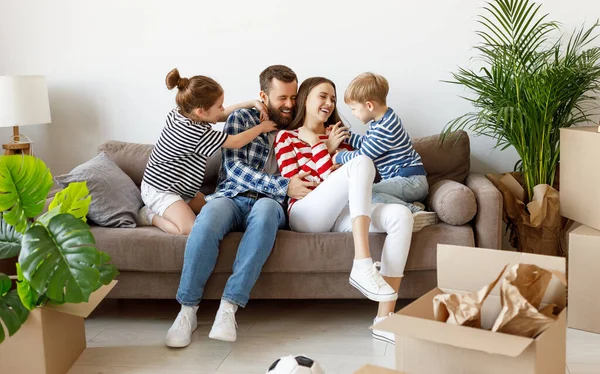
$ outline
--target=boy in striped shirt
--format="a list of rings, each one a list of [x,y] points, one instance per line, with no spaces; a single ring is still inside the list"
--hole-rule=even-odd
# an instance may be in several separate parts
[[[413,147],[410,137],[403,127],[400,119],[393,109],[388,107],[386,101],[389,90],[388,82],[384,77],[371,73],[363,73],[352,80],[344,95],[344,100],[352,110],[353,115],[370,126],[365,136],[352,134],[347,142],[356,150],[338,152],[333,159],[334,164],[344,164],[359,155],[366,155],[372,159],[381,176],[382,180],[373,186],[373,203],[393,203],[405,205],[413,212],[414,223],[413,231],[418,231],[427,226],[438,222],[437,215],[433,212],[426,212],[421,202],[426,198],[429,188],[424,167],[420,156]]]

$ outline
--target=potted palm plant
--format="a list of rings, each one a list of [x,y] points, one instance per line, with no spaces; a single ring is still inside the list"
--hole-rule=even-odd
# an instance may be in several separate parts
[[[118,273],[107,254],[97,250],[93,236],[86,222],[86,217],[91,199],[85,182],[73,183],[63,190],[56,194],[47,212],[40,216],[45,206],[48,194],[53,184],[51,172],[39,158],[25,155],[0,156],[0,260],[18,256],[15,272],[18,278],[15,286],[13,277],[0,273],[0,344],[6,339],[5,329],[10,337],[25,323],[32,309],[49,304],[81,303],[89,300],[91,294],[102,286],[110,283]]]
[[[475,47],[482,67],[478,70],[459,68],[451,82],[466,87],[473,95],[465,99],[473,103],[474,110],[449,122],[444,131],[444,137],[459,129],[468,129],[475,133],[497,139],[496,147],[503,149],[513,146],[520,158],[513,173],[502,176],[488,176],[503,194],[505,209],[504,219],[511,234],[511,245],[522,251],[556,255],[561,254],[559,239],[565,220],[560,218],[557,192],[554,188],[560,156],[560,129],[585,123],[598,107],[598,100],[594,95],[600,87],[600,48],[590,45],[596,37],[597,22],[588,29],[582,27],[567,38],[560,36],[558,22],[548,21],[548,15],[540,13],[541,5],[529,0],[495,0],[487,3],[477,22],[483,27],[477,33],[483,41]]]

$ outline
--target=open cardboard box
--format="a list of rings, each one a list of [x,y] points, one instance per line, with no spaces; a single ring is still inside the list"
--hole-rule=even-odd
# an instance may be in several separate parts
[[[568,297],[569,303],[568,326],[572,328],[583,330],[591,332],[600,333],[600,296],[598,292],[598,284],[600,284],[600,274],[596,267],[600,262],[600,231],[596,230],[584,225],[581,225],[569,233],[568,243],[569,247],[569,288]]]
[[[43,307],[35,308],[30,314],[25,324],[13,335],[0,344],[0,374],[6,374],[28,373],[35,374],[65,374],[86,348],[86,341],[84,321],[105,297],[118,281],[113,280],[110,284],[102,287],[92,294],[87,303],[55,305],[48,304]]]
[[[564,128],[560,130],[560,215],[596,229],[600,231],[600,200],[598,196],[600,185],[600,169],[597,164],[600,159],[600,134],[598,126],[578,127]]]
[[[531,374],[564,374],[566,363],[566,301],[565,258],[504,251],[445,245],[438,245],[437,258],[438,287],[372,328],[396,333],[396,369],[411,374],[482,374],[510,373]],[[459,326],[436,321],[433,315],[433,299],[437,294],[475,291],[493,281],[507,264],[513,265],[519,263],[534,264],[561,275],[562,280],[553,277],[541,304],[555,304],[563,307],[556,321],[540,335],[533,339],[489,331],[501,309],[500,298],[500,281],[482,306],[482,327],[488,330]]]

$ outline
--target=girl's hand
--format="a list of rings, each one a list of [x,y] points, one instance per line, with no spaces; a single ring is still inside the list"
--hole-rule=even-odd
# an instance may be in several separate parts
[[[329,153],[332,154],[337,150],[340,144],[350,136],[347,128],[343,126],[343,125],[340,121],[334,125],[329,127],[331,128],[329,133],[329,137],[326,143]]]
[[[267,120],[263,122],[258,125],[261,129],[262,134],[263,133],[267,133],[278,130],[277,125],[275,122]]]
[[[300,127],[298,130],[298,138],[302,141],[310,145],[311,147],[315,145],[320,142],[319,136],[309,129],[305,127]]]
[[[255,100],[254,105],[254,106],[260,113],[260,121],[263,122],[269,120],[268,112],[268,108],[266,106],[263,102],[259,100]]]

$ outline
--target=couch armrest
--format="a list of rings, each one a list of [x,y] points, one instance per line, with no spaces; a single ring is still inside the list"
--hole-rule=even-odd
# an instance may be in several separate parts
[[[484,175],[475,173],[468,176],[465,183],[474,193],[478,207],[477,213],[473,221],[473,225],[475,234],[475,242],[477,247],[495,249],[501,249],[502,245],[502,234],[503,202],[501,193]]]

